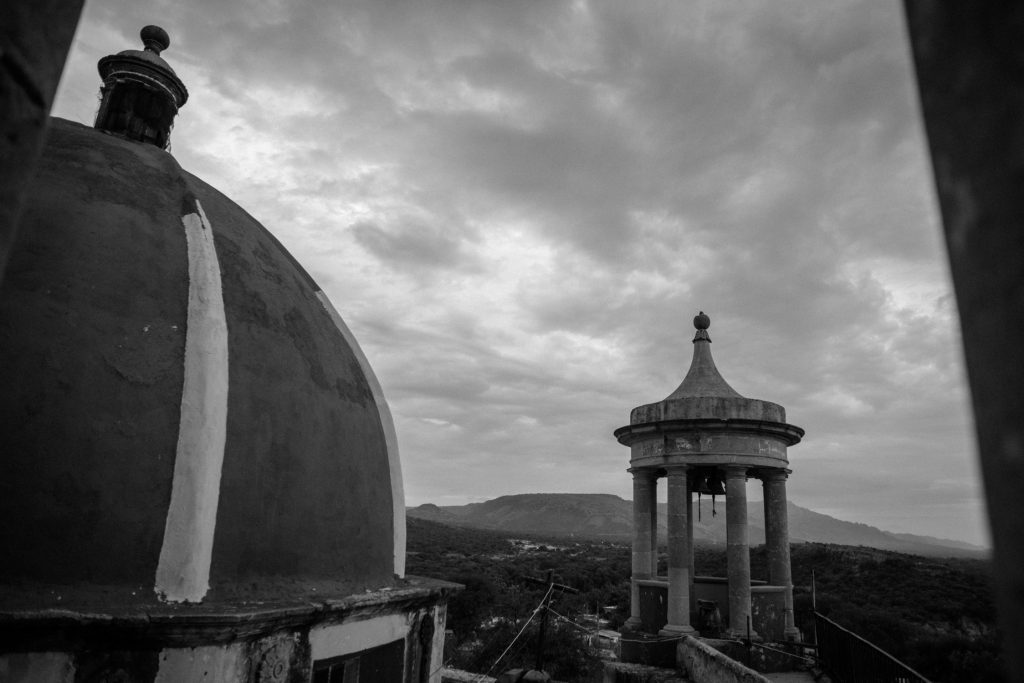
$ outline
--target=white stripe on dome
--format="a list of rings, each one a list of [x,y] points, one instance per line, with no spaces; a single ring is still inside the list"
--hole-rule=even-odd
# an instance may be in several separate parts
[[[404,492],[396,431],[390,409],[384,395],[380,384],[358,343],[324,292],[318,289],[316,295],[355,355],[369,384],[379,413],[387,451],[391,484],[394,521],[394,573],[400,577],[405,576],[406,526]]]
[[[198,200],[195,213],[183,216],[188,252],[189,286],[181,412],[171,497],[156,575],[155,590],[161,598],[171,602],[198,602],[204,598],[209,588],[209,577],[225,447],[228,403],[228,340],[220,270],[210,224]]]

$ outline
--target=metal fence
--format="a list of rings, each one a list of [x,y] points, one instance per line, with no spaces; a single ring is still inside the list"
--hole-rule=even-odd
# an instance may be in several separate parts
[[[814,615],[817,635],[818,653],[823,667],[837,683],[930,683],[926,678],[883,650],[863,638],[839,625],[815,611]]]

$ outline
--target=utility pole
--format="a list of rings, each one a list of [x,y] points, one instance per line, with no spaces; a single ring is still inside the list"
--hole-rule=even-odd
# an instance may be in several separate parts
[[[546,594],[542,609],[542,613],[537,642],[536,661],[535,670],[543,670],[543,647],[548,614],[548,607],[552,591],[549,589]],[[552,578],[553,574],[552,570],[548,570],[547,575],[547,582],[549,586],[553,586]]]
[[[548,569],[546,579],[540,579],[532,577],[523,577],[525,581],[539,585],[544,586],[546,590],[545,597],[541,605],[542,613],[539,629],[536,650],[535,670],[543,672],[543,652],[548,610],[552,595],[556,591],[564,593],[579,594],[579,590],[553,581],[553,571]]]

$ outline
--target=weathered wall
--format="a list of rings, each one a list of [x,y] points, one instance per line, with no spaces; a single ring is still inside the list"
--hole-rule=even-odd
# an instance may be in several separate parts
[[[785,640],[785,588],[780,586],[752,586],[751,592],[752,626],[756,633],[765,641],[781,642]]]
[[[766,585],[763,581],[753,580],[751,590],[752,629],[764,640],[784,641],[784,615],[785,597],[783,587]],[[723,626],[729,624],[728,585],[726,579],[718,577],[697,577],[694,587],[696,610],[698,604],[696,600],[712,601],[717,603]]]
[[[785,616],[785,596],[783,587],[765,585],[760,581],[753,581],[751,591],[752,627],[763,640],[784,642]],[[667,583],[655,580],[639,582],[641,627],[645,633],[655,633],[667,623]],[[700,625],[697,616],[699,600],[717,602],[723,628],[728,624],[729,609],[727,580],[719,577],[697,577],[694,583],[694,602],[691,623],[699,629]]]
[[[282,629],[281,622],[294,621],[294,610],[265,610],[259,614],[265,621],[263,628],[253,627],[251,613],[233,628],[224,628],[234,615],[196,615],[177,612],[172,635],[176,644],[167,644],[157,635],[126,630],[104,634],[102,624],[61,635],[59,626],[50,627],[44,650],[0,654],[0,680],[4,683],[73,683],[77,681],[128,680],[137,683],[179,683],[204,680],[219,683],[281,683],[310,680],[315,663],[352,655],[366,656],[367,651],[398,641],[405,660],[396,664],[408,683],[441,683],[440,666],[429,670],[430,662],[439,662],[443,645],[445,601],[455,585],[435,582],[432,589],[406,592],[419,607],[400,600],[393,605],[370,601],[361,612],[337,613],[327,608],[310,614],[310,619]],[[21,629],[41,628],[28,617],[18,622]],[[237,632],[254,628],[258,631],[241,638]],[[385,600],[393,598],[386,590],[377,594]],[[181,645],[182,638],[195,646]],[[4,646],[12,647],[11,640],[5,639]]]
[[[7,683],[74,683],[75,675],[75,667],[72,658],[67,652],[38,652],[16,653],[0,655],[0,681]]]
[[[186,681],[209,681],[219,683],[247,683],[250,666],[248,649],[242,644],[169,649],[162,651],[159,658],[160,666],[154,683],[182,683]]]
[[[679,644],[677,650],[677,663],[687,674],[693,683],[768,683],[768,679],[755,671],[741,664],[696,638],[687,636]]]
[[[658,632],[667,622],[667,596],[668,586],[667,582],[647,581],[640,580],[639,585],[639,592],[641,627],[644,632],[653,634]]]

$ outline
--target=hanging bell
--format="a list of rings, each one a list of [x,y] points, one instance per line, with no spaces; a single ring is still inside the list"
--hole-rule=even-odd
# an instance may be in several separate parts
[[[714,469],[709,475],[702,476],[697,479],[697,484],[694,490],[697,494],[716,496],[721,495],[725,495],[725,491],[722,478]]]

